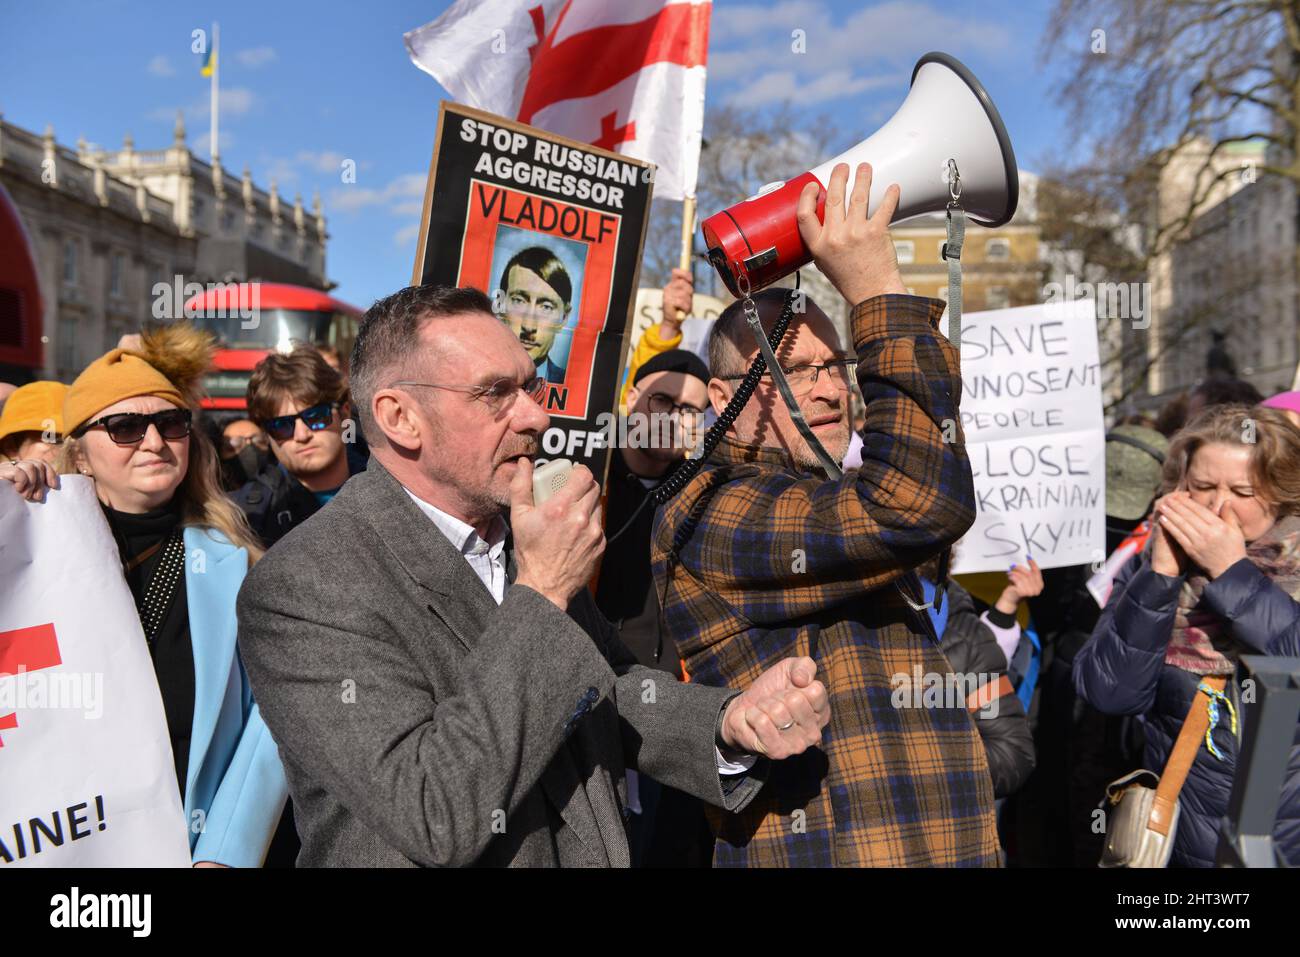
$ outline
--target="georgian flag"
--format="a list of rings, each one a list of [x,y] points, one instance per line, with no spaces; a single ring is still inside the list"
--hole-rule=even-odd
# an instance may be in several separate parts
[[[458,0],[441,17],[404,35],[412,62],[431,75],[459,102],[584,142],[656,164],[655,197],[678,200],[695,193],[702,130],[710,0]]]

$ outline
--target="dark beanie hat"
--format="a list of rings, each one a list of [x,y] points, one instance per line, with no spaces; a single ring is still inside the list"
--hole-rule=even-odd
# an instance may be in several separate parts
[[[633,378],[633,386],[650,374],[669,371],[683,373],[697,378],[706,383],[710,377],[706,364],[694,353],[683,349],[672,349],[653,356],[638,369]]]

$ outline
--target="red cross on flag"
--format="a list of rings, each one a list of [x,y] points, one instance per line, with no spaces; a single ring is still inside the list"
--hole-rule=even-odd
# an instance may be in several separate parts
[[[412,62],[435,78],[457,101],[584,142],[656,163],[655,197],[678,200],[694,195],[702,130],[710,0],[458,0],[441,17],[404,35]]]

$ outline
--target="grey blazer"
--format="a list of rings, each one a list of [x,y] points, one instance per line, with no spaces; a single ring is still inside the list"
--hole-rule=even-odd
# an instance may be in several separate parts
[[[761,787],[765,761],[740,778],[719,778],[714,751],[717,718],[733,691],[676,682],[637,664],[583,589],[565,614],[531,588],[508,585],[500,607],[457,550],[374,458],[327,506],[280,541],[248,574],[238,599],[239,646],[262,715],[281,751],[302,844],[298,866],[628,866],[629,855],[624,826],[624,765],[718,806],[740,810]]]

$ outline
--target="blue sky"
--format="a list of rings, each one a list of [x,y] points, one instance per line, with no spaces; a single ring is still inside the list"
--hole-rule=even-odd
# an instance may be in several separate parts
[[[224,166],[238,174],[247,163],[262,188],[274,177],[286,199],[320,190],[329,224],[328,270],[340,296],[360,306],[409,282],[421,202],[442,88],[408,60],[401,34],[440,15],[451,1],[373,0],[369,3],[223,0],[221,4],[144,2],[20,4],[13,0],[0,6],[0,110],[8,121],[39,132],[50,122],[60,142],[70,146],[79,137],[115,149],[130,131],[139,150],[168,146],[177,107],[186,111],[190,145],[207,158],[208,81],[199,74],[199,57],[190,52],[191,30],[221,23],[221,149]],[[965,61],[985,83],[1007,122],[1021,167],[1037,170],[1050,149],[1068,146],[1067,124],[1050,96],[1050,78],[1039,69],[1039,41],[1051,5],[1047,0],[928,3],[794,0],[760,4],[715,0],[710,47],[708,102],[773,103],[797,91],[810,113],[828,113],[852,139],[880,124],[902,102],[915,58],[931,49],[947,50]],[[355,159],[357,182],[341,183],[340,162]],[[807,53],[791,52],[791,32],[805,30]],[[1079,45],[1086,46],[1090,27],[1080,25]]]

